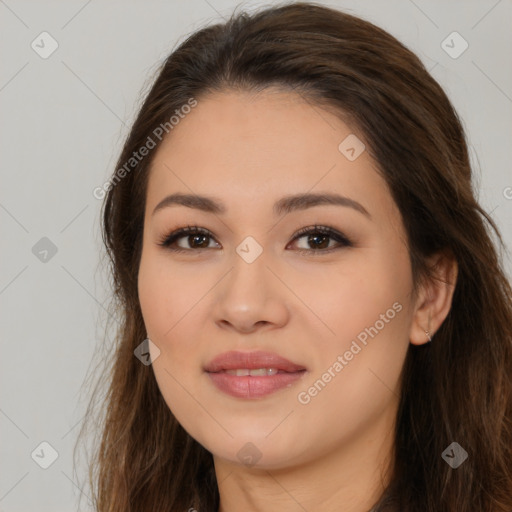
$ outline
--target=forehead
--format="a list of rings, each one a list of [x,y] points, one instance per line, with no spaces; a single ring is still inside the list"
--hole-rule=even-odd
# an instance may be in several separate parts
[[[227,91],[198,98],[197,106],[184,116],[164,140],[157,151],[150,170],[147,207],[152,209],[165,195],[175,192],[204,194],[219,197],[228,205],[237,203],[239,207],[257,202],[271,205],[283,195],[322,191],[334,191],[353,198],[365,205],[377,206],[376,201],[385,209],[385,202],[391,200],[385,182],[377,172],[373,160],[364,149],[356,159],[349,159],[344,152],[343,141],[363,141],[363,136],[345,123],[336,114],[309,101],[299,94],[271,88],[256,94],[237,91]]]
[[[307,167],[313,167],[312,174],[325,162],[334,163],[339,155],[338,145],[352,130],[334,115],[312,104],[296,93],[289,93],[273,89],[256,94],[234,91],[211,94],[198,100],[197,106],[174,127],[159,149],[155,163],[172,156],[175,161],[186,157],[189,162],[222,166],[225,170],[236,168],[240,173],[245,169],[258,170],[260,175],[280,168],[284,171],[290,168],[300,171]]]

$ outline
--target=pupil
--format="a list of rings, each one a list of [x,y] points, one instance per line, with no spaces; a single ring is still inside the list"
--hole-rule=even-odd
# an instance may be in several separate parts
[[[206,238],[207,240],[207,235],[190,235],[189,240],[189,242],[191,238],[194,241],[190,244],[193,246],[194,246],[196,240],[198,240],[203,239],[203,243]],[[203,244],[198,244],[201,248],[204,246],[204,242]],[[208,242],[206,242],[206,247],[208,246]]]
[[[310,235],[308,242],[310,242],[314,240],[316,241],[320,238],[321,240],[322,238],[325,243],[326,239],[327,241],[329,237],[330,236],[321,234],[322,235]],[[314,241],[316,248],[323,248],[327,246],[328,246],[328,242],[323,244],[322,243],[318,244],[315,242]]]

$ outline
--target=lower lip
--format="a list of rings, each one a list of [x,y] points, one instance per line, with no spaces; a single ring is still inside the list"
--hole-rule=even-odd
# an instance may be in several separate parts
[[[268,395],[280,389],[291,386],[304,375],[305,371],[297,372],[285,372],[267,376],[238,376],[229,374],[224,372],[208,373],[209,376],[218,389],[229,395],[239,398],[249,399],[258,398]]]

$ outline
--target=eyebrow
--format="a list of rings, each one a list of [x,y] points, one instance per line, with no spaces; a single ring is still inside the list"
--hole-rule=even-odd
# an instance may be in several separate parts
[[[294,211],[303,210],[316,206],[325,205],[333,205],[347,207],[351,208],[361,213],[370,219],[372,218],[370,214],[363,205],[353,199],[333,193],[306,193],[294,195],[286,196],[278,200],[273,207],[274,215],[286,214]],[[218,200],[211,197],[190,194],[176,193],[166,197],[157,204],[152,214],[153,215],[158,211],[170,206],[179,205],[203,211],[208,213],[221,214],[226,213],[226,208],[223,203]]]

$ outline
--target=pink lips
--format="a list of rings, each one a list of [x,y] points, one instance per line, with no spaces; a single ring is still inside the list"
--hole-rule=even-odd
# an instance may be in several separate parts
[[[218,389],[234,397],[250,399],[263,397],[284,387],[288,387],[303,376],[306,371],[305,367],[294,363],[274,353],[261,351],[251,352],[230,351],[219,355],[207,364],[204,369]],[[272,374],[260,376],[247,375],[239,376],[226,373],[226,371],[239,369],[256,370],[263,368],[273,369]]]

